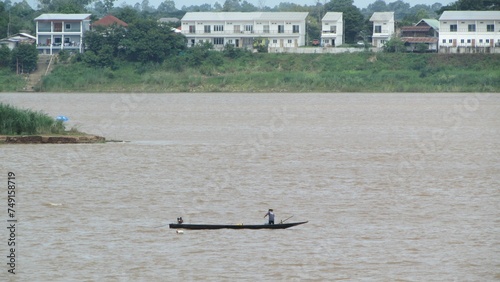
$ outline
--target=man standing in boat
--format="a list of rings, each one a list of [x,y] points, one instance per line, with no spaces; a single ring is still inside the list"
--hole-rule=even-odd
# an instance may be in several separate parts
[[[269,216],[269,224],[274,224],[274,220],[275,216],[273,210],[274,209],[269,209],[269,210],[264,217],[265,218],[267,216]]]

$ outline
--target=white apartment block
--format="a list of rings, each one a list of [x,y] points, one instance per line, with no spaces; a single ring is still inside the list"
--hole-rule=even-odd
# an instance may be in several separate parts
[[[342,45],[344,41],[344,34],[343,13],[341,12],[327,12],[322,19],[321,40],[321,44],[325,47],[333,47]]]
[[[188,12],[181,20],[181,32],[187,39],[189,47],[205,42],[209,42],[213,44],[216,49],[221,49],[227,44],[231,44],[239,48],[247,48],[252,49],[255,41],[263,42],[269,47],[297,47],[305,45],[306,31],[306,22],[307,12]]]
[[[83,41],[84,33],[90,29],[90,18],[91,14],[43,14],[34,19],[36,23],[36,46],[40,53],[47,54],[57,53],[61,50],[65,49],[70,51],[83,52]]]
[[[459,52],[460,49],[480,48],[495,47],[500,48],[500,11],[445,11],[439,19],[440,25],[439,40],[440,52]]]
[[[375,12],[369,20],[373,23],[372,46],[379,48],[383,47],[388,40],[392,37],[395,32],[395,27],[394,12]]]

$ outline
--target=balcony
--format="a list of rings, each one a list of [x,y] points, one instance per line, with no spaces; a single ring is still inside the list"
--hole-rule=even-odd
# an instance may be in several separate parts
[[[256,34],[260,36],[271,35],[300,35],[300,32],[295,32],[292,30],[288,30],[282,31],[274,30],[267,31],[267,30],[239,31],[216,31],[218,32],[210,31],[212,32],[196,31],[195,32],[191,31],[184,30],[183,29],[182,34],[197,35],[208,35],[212,36],[229,35],[256,35]]]

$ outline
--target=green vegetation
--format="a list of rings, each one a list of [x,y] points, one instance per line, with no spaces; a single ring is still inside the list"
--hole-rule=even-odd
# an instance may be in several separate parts
[[[11,71],[7,68],[0,68],[0,92],[12,92],[21,90],[25,87],[26,83],[23,76],[16,75],[16,74]]]
[[[5,135],[22,135],[45,134],[62,134],[66,133],[65,128],[62,121],[58,121],[44,113],[34,111],[27,109],[19,109],[6,104],[0,103],[0,134]]]
[[[240,50],[228,49],[222,52],[209,50],[204,46],[187,49],[182,55],[168,57],[163,63],[149,64],[130,62],[121,62],[114,68],[93,68],[81,62],[57,66],[53,73],[43,79],[42,91],[55,92],[262,92],[458,92],[500,92],[500,54],[428,54],[382,53],[306,54],[256,54]]]

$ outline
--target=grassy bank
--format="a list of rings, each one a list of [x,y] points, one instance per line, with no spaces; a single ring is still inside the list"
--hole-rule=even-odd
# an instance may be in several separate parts
[[[38,112],[27,109],[19,109],[6,104],[0,103],[0,135],[23,135],[46,134],[62,134],[66,133],[65,128],[62,121],[57,121],[53,118],[42,112]]]
[[[197,67],[187,67],[180,57],[173,58],[160,65],[135,65],[130,63],[119,65],[116,70],[90,68],[82,63],[76,63],[57,66],[54,72],[43,79],[43,83],[40,90],[47,92],[500,92],[500,54],[409,54],[387,53],[352,53],[345,54],[248,54],[236,59],[219,56],[211,62],[201,62]]]
[[[0,68],[0,92],[13,92],[22,90],[25,86],[26,85],[26,81],[22,75],[17,75],[9,69],[7,68]]]

